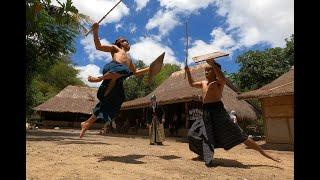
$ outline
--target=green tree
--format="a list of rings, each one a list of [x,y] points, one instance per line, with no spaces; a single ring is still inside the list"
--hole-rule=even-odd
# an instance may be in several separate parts
[[[74,85],[85,86],[85,85],[81,80],[77,78],[78,70],[74,69],[69,59],[69,61],[62,61],[55,64],[49,69],[47,73],[38,75],[37,77],[33,79],[30,87],[33,91],[34,95],[34,105],[38,105],[44,102],[55,95],[67,86],[70,85]]]
[[[160,72],[155,76],[154,81],[154,86],[153,90],[160,85],[164,81],[174,72],[181,70],[180,66],[173,64],[164,64]]]
[[[60,3],[58,0],[60,7],[50,5],[51,1],[49,0],[26,0],[26,59],[27,63],[26,72],[26,101],[27,113],[30,112],[32,107],[38,104],[37,98],[39,94],[37,89],[35,89],[38,80],[37,79],[41,74],[45,74],[53,65],[62,60],[63,56],[71,54],[75,51],[74,39],[79,33],[82,27],[80,23],[82,19],[86,19],[86,16],[79,14],[77,9],[72,5],[72,1],[68,0],[64,3]]]
[[[280,48],[278,47],[274,48],[270,48],[266,50],[262,51],[249,51],[241,55],[237,59],[237,63],[240,63],[241,68],[240,68],[239,72],[235,73],[229,75],[230,80],[239,87],[242,92],[257,89],[264,85],[269,83],[289,70],[294,64],[294,36],[292,35],[290,39],[286,39],[286,48]]]
[[[132,100],[136,98],[145,96],[151,89],[146,80],[147,79],[147,75],[145,73],[144,75],[138,76],[139,77],[133,76],[129,77],[124,83],[125,92],[126,98],[126,100]],[[146,66],[142,60],[139,60],[135,62],[134,63],[137,69],[145,68]]]
[[[41,77],[42,82],[46,82],[55,86],[59,91],[69,85],[79,85],[84,86],[84,84],[81,80],[77,78],[78,70],[77,70],[72,66],[71,62],[65,62],[61,61],[53,65],[51,69],[49,69],[47,73]]]

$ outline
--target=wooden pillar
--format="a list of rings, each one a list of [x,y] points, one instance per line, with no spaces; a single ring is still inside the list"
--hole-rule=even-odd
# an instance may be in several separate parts
[[[264,126],[264,130],[265,140],[267,144],[269,140],[268,133],[268,124],[267,126],[268,122],[268,119],[266,118],[265,109],[265,100],[263,99],[259,99],[261,104],[262,115]]]
[[[188,129],[189,123],[189,113],[188,104],[189,103],[185,102],[185,128]]]
[[[290,118],[286,118],[286,122],[289,134],[289,138],[291,143],[293,144],[293,139],[291,130],[290,125]]]
[[[142,107],[142,122],[141,120],[142,125],[141,123],[142,126],[142,128],[145,123],[145,109],[146,108]]]
[[[73,127],[77,127],[78,120],[77,122],[78,118],[78,113],[76,113],[76,119],[74,125],[73,123]]]

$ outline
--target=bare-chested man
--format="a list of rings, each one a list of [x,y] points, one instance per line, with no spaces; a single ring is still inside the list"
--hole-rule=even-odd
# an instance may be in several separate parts
[[[103,71],[103,76],[95,77],[89,76],[88,79],[89,82],[99,82],[103,81],[98,90],[97,95],[99,102],[93,109],[93,115],[87,120],[81,123],[81,127],[80,138],[84,136],[85,132],[96,120],[101,119],[107,122],[111,122],[116,115],[120,108],[125,98],[123,86],[123,82],[125,78],[134,75],[138,76],[148,72],[150,67],[139,70],[138,71],[127,53],[130,49],[129,42],[125,39],[121,37],[117,39],[113,45],[101,45],[98,33],[99,24],[95,22],[92,27],[95,46],[97,50],[106,52],[110,52],[113,60],[109,63],[104,66]]]
[[[188,133],[189,145],[190,150],[199,155],[198,159],[205,161],[205,164],[209,167],[214,166],[213,159],[214,148],[223,148],[228,150],[239,144],[243,143],[249,147],[260,152],[264,156],[273,160],[279,162],[279,159],[274,158],[268,154],[257,144],[251,139],[248,136],[238,125],[231,120],[229,115],[225,109],[221,100],[224,87],[226,83],[226,79],[221,70],[221,66],[213,60],[206,61],[209,65],[205,67],[205,72],[206,80],[196,82],[192,79],[188,65],[185,68],[190,86],[202,89],[203,96],[203,122],[201,120],[194,122]]]

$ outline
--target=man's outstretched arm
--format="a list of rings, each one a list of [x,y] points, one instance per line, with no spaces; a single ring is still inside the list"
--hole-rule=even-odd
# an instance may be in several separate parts
[[[93,32],[94,42],[96,49],[101,51],[108,52],[113,52],[117,51],[117,48],[113,45],[101,45],[101,44],[98,33],[99,25],[98,23],[94,23],[92,27],[93,28]]]
[[[117,79],[121,77],[122,76],[124,75],[117,73],[112,73],[108,72],[106,73],[102,76],[96,77],[89,76],[88,79],[89,82],[100,82],[107,79]]]
[[[135,65],[131,62],[133,61],[131,61],[129,69],[132,71],[133,75],[138,76],[139,76],[148,72],[150,68],[148,67],[140,69],[136,69]]]

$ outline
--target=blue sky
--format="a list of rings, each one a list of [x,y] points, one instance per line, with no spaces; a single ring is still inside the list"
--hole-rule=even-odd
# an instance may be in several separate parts
[[[293,12],[294,5],[292,0],[180,0],[124,0],[101,22],[99,33],[102,44],[108,44],[113,43],[118,36],[122,36],[128,39],[131,45],[130,54],[133,60],[141,59],[148,65],[159,55],[163,52],[167,52],[163,63],[174,63],[183,66],[185,55],[185,21],[188,21],[189,45],[189,50],[188,64],[192,63],[192,57],[218,51],[226,52],[230,54],[228,57],[220,58],[216,61],[222,65],[222,69],[230,73],[238,71],[240,67],[235,61],[238,56],[249,50],[260,50],[272,47],[285,47],[285,39],[294,33]],[[94,84],[87,82],[87,76],[90,75],[96,76],[101,75],[101,71],[104,65],[111,60],[110,54],[97,51],[94,47],[92,33],[87,36],[79,36],[76,41],[76,53],[71,56],[72,60],[76,68],[80,70],[78,75],[87,85],[96,87],[100,84]],[[73,4],[77,7],[80,12],[88,16],[94,21],[99,21],[112,7],[119,0],[73,0]]]

